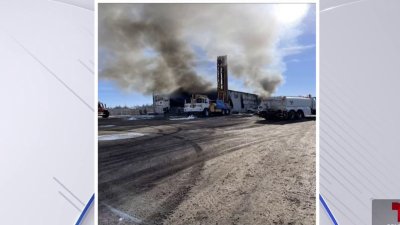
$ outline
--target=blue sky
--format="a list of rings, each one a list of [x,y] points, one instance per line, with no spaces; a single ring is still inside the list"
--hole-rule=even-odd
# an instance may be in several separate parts
[[[277,47],[286,53],[282,60],[285,69],[283,71],[284,81],[273,95],[283,95],[294,96],[312,94],[314,97],[316,93],[316,30],[315,6],[312,6],[296,28],[302,32],[296,36],[295,43],[289,46],[285,43],[279,43]],[[109,106],[133,106],[147,104],[152,104],[152,96],[142,94],[137,92],[125,90],[119,87],[115,81],[108,79],[99,78],[99,84],[98,88],[99,96],[99,101],[106,103]],[[200,74],[205,74],[209,80],[216,82],[216,66],[215,62],[209,61],[204,61],[198,63],[195,69]],[[230,89],[235,90],[252,92],[251,89],[247,88],[241,80],[237,79],[233,76],[229,76],[229,81]],[[201,59],[206,54],[204,50],[196,46],[191,46],[196,55]],[[102,56],[100,54],[100,65]],[[228,65],[229,63],[229,53],[228,55]]]

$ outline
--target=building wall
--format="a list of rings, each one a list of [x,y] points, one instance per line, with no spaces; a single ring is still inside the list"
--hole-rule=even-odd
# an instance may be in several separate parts
[[[108,108],[109,111],[111,116],[115,116],[132,115],[142,115],[151,114],[155,113],[154,108],[155,107],[149,106],[142,106],[140,107],[131,108],[127,107],[122,107]]]
[[[259,103],[258,96],[254,94],[241,92],[230,90],[229,89],[228,94],[232,103],[232,112],[235,113],[243,113],[251,111],[255,111],[257,108]]]
[[[257,95],[249,93],[240,92],[231,90],[228,90],[228,94],[232,104],[232,113],[243,113],[251,111],[256,111],[259,104],[259,100]],[[163,108],[168,108],[169,112],[174,114],[178,114],[183,112],[184,99],[190,98],[190,95],[184,94],[181,95],[177,94],[173,96],[163,95],[159,95],[155,94],[153,99],[156,113],[163,113]],[[216,93],[205,94],[210,97],[208,98],[215,99],[216,97]],[[174,104],[170,103],[174,102]]]
[[[153,97],[153,105],[155,113],[159,114],[163,114],[165,109],[168,108],[170,108],[170,96],[168,95],[154,94]]]

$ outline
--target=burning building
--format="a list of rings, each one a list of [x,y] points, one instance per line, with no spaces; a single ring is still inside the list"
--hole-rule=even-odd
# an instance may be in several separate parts
[[[185,100],[188,102],[194,93],[190,93],[178,90],[170,94],[153,94],[153,101],[154,109],[155,113],[162,114],[164,113],[179,114],[183,113],[183,111]],[[228,90],[228,100],[231,107],[231,112],[236,113],[253,112],[257,109],[259,102],[259,97],[255,94],[236,91],[232,90]],[[211,99],[215,99],[217,96],[217,92],[218,91],[214,90],[209,92],[203,93],[195,93],[206,95]]]
[[[153,101],[154,109],[155,113],[161,114],[166,113],[175,114],[179,114],[183,113],[184,105],[185,101],[189,101],[193,94],[200,94],[208,96],[208,98],[213,99],[222,99],[226,102],[229,102],[231,108],[231,112],[233,113],[254,112],[257,108],[259,103],[259,99],[257,95],[250,93],[241,92],[232,90],[228,90],[228,83],[227,56],[219,56],[217,59],[217,89],[209,91],[205,91],[202,93],[190,93],[181,89],[179,89],[169,94],[153,94]]]

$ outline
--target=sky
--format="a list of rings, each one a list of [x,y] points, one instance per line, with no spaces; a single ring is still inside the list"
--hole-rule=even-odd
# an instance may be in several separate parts
[[[278,28],[274,30],[277,38],[270,50],[273,58],[271,64],[281,72],[283,80],[272,94],[274,96],[302,96],[310,94],[315,96],[316,92],[316,29],[315,4],[308,4],[305,9],[301,4],[280,4],[273,7],[270,13],[277,22]],[[152,94],[146,93],[130,88],[123,87],[120,80],[114,79],[115,75],[111,77],[101,75],[101,71],[109,59],[103,47],[99,41],[99,84],[98,88],[99,96],[99,101],[106,103],[108,107],[119,106],[129,106],[129,107],[146,104],[152,104]],[[197,59],[193,69],[216,87],[216,59],[210,58],[207,49],[203,46],[189,39],[188,45]],[[240,76],[236,76],[230,70],[229,77],[229,89],[232,90],[254,93],[258,90],[253,86],[246,85],[246,79]],[[144,57],[152,57],[155,53],[150,49],[146,48],[144,52]],[[228,51],[228,68],[231,63]]]

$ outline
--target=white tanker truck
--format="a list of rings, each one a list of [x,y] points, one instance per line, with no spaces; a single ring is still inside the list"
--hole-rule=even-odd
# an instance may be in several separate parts
[[[261,117],[267,119],[287,119],[291,120],[304,118],[305,116],[316,115],[316,98],[311,96],[305,97],[295,97],[285,96],[271,97],[262,101],[258,108],[257,114]]]

